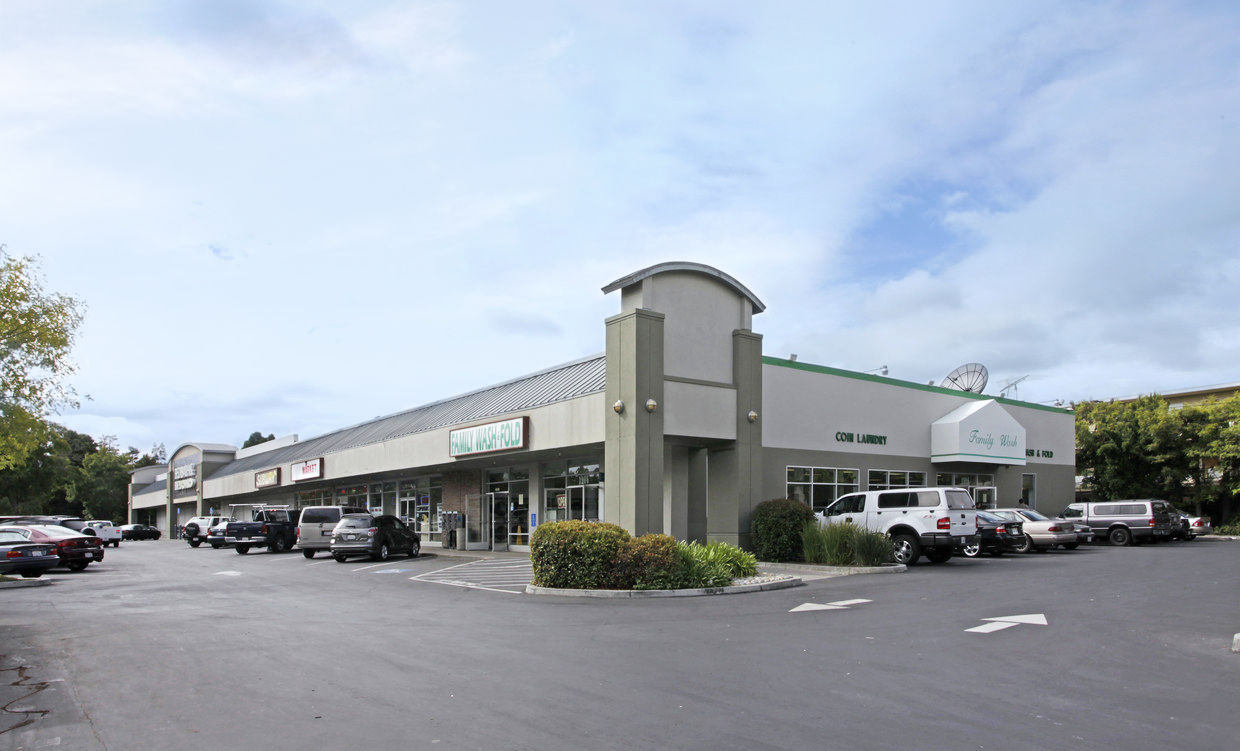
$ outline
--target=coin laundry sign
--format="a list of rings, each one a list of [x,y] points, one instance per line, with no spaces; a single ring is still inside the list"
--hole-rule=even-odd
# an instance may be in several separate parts
[[[449,433],[449,455],[454,457],[508,450],[526,448],[529,429],[529,417],[522,417],[509,420],[454,430]]]

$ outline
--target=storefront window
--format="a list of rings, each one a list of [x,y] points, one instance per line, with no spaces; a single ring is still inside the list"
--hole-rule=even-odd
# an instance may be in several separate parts
[[[602,491],[600,487],[602,480],[601,463],[596,461],[574,462],[556,462],[543,465],[542,472],[544,495],[544,521],[557,521],[575,519],[590,521],[602,521]]]
[[[333,502],[333,490],[324,488],[320,489],[299,491],[294,494],[294,508],[300,509],[309,506],[318,506],[331,505]]]
[[[808,504],[815,512],[823,510],[841,495],[859,490],[860,469],[850,468],[825,468],[788,466],[787,471],[787,480],[786,489],[787,497]]]
[[[897,489],[913,487],[925,487],[927,482],[927,473],[919,471],[873,470],[869,470],[867,474],[867,490],[878,490]]]
[[[967,488],[974,499],[979,508],[994,508],[996,505],[994,476],[987,474],[960,474],[940,472],[936,474],[936,484],[940,486]]]
[[[438,475],[399,481],[398,486],[398,514],[422,536],[423,541],[441,541],[442,525],[441,509],[442,491],[442,478]]]

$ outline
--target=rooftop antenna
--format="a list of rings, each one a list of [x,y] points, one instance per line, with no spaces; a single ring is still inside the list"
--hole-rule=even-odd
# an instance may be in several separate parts
[[[1012,399],[1018,399],[1018,384],[1033,377],[1032,375],[1025,375],[1014,379],[1005,379],[1003,387],[1000,389],[999,396],[1003,397],[1008,390],[1012,391]]]
[[[974,393],[982,393],[988,382],[988,372],[985,366],[979,363],[968,363],[957,368],[948,374],[941,383],[939,387]]]

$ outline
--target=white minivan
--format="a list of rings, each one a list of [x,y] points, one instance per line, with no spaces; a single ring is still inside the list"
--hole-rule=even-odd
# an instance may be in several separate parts
[[[368,514],[368,509],[344,506],[310,506],[301,508],[297,528],[297,539],[295,547],[301,549],[305,558],[313,558],[318,551],[329,552],[332,532],[344,514]]]

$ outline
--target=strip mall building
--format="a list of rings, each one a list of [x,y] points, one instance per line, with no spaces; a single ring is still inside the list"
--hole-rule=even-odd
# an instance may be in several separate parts
[[[981,505],[1014,505],[1018,500],[1052,514],[1074,499],[1074,419],[1072,411],[765,356],[751,322],[766,306],[741,283],[715,268],[695,263],[664,263],[633,273],[602,288],[605,294],[619,291],[620,313],[606,320],[606,353],[303,441],[291,436],[244,449],[212,443],[187,443],[174,450],[167,465],[135,470],[130,489],[130,519],[169,529],[197,515],[222,514],[245,518],[254,504],[355,505],[408,518],[421,531],[425,547],[441,544],[446,529],[455,529],[470,549],[528,549],[531,530],[541,523],[567,519],[605,520],[638,534],[661,531],[681,539],[725,541],[747,546],[752,508],[766,499],[790,496],[820,509],[843,493],[858,490],[943,485],[968,487]]]

